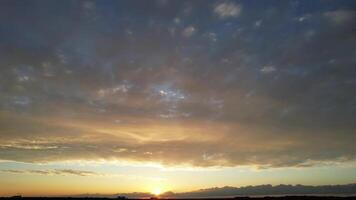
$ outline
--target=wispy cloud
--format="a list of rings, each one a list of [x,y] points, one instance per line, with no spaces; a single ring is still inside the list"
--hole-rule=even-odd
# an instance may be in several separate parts
[[[63,169],[45,170],[20,170],[2,169],[4,170],[0,170],[1,172],[17,174],[30,174],[49,175],[67,175],[84,176],[101,176],[102,174],[91,171],[81,170],[67,169]]]

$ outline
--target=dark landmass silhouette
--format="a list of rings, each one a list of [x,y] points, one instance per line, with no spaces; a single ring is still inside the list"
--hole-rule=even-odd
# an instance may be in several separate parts
[[[216,198],[221,199],[228,198],[250,196],[260,197],[267,196],[306,196],[304,195],[319,197],[323,196],[323,198],[330,196],[347,197],[356,196],[356,183],[351,184],[339,185],[306,186],[308,185],[282,185],[284,184],[273,186],[269,184],[253,186],[235,187],[231,187],[227,186],[223,187],[218,187],[203,189],[198,190],[189,192],[177,193],[169,191],[159,195],[159,199],[166,198],[172,199],[207,198],[211,199]],[[132,199],[149,198],[154,197],[154,195],[150,193],[145,193],[136,192],[132,193],[120,193],[108,195],[100,194],[91,194],[71,195],[67,195],[59,197],[53,197],[57,199],[74,198],[94,198],[98,199],[103,198],[108,198],[123,199],[128,198]],[[25,198],[20,196],[15,196],[12,198]],[[293,197],[287,197],[290,198],[295,198]]]
[[[276,197],[272,196],[256,197],[243,197],[221,198],[168,198],[159,198],[155,197],[147,198],[145,199],[154,200],[163,200],[167,199],[172,200],[350,200],[356,200],[356,196],[342,196],[344,197],[338,196],[309,196],[303,195],[305,196],[280,196]],[[120,196],[117,198],[103,198],[85,197],[81,198],[77,197],[78,198],[68,197],[27,197],[16,196],[12,197],[0,197],[0,200],[109,200],[114,199],[123,200],[127,199]],[[131,199],[130,197],[130,200],[142,200],[142,198]]]
[[[318,195],[324,195],[331,194],[335,195],[348,194],[356,194],[356,184],[336,185],[311,186],[301,185],[282,185],[284,184],[273,186],[268,184],[266,185],[251,186],[239,187],[230,187],[228,186],[219,188],[219,187],[212,188],[183,193],[178,193],[168,192],[161,195],[164,197],[215,197],[234,196],[251,195],[249,196],[260,195],[305,195],[309,194]]]
[[[181,193],[177,193],[169,191],[164,193],[159,196],[161,198],[202,198],[223,197],[246,196],[256,196],[279,195],[346,195],[350,196],[352,195],[356,195],[356,183],[352,184],[338,185],[306,186],[308,185],[282,185],[284,184],[273,186],[269,184],[253,186],[235,187],[226,186],[224,187],[217,187]],[[111,195],[89,194],[78,195],[75,197],[107,197],[111,198],[119,196],[124,196],[130,198],[146,198],[154,195],[150,193],[140,193],[136,192],[134,193],[120,193]]]

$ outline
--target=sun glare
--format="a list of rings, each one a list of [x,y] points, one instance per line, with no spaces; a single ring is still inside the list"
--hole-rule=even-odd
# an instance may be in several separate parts
[[[160,188],[154,188],[152,192],[152,194],[156,195],[154,196],[159,196],[162,192]]]

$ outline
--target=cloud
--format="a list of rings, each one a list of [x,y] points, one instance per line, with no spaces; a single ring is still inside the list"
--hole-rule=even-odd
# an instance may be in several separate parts
[[[242,10],[242,9],[241,5],[233,3],[234,2],[222,2],[224,3],[220,3],[214,6],[214,10],[213,8],[214,14],[215,14],[220,18],[222,19],[234,17],[238,17],[240,14]]]
[[[341,2],[334,2],[345,10],[326,11],[322,5],[300,24],[296,19],[306,15],[302,13],[288,12],[296,9],[277,2],[267,10],[254,5],[246,5],[246,18],[236,21],[213,20],[212,13],[219,19],[233,19],[241,15],[242,6],[232,1],[214,1],[214,8],[199,1],[187,4],[169,3],[163,9],[155,4],[145,4],[145,10],[134,2],[118,1],[112,6],[104,6],[98,2],[86,5],[81,2],[70,4],[57,2],[46,3],[46,9],[57,12],[49,17],[40,5],[31,7],[36,15],[28,15],[20,4],[13,4],[0,8],[0,14],[13,16],[11,22],[0,17],[8,28],[3,34],[0,51],[4,53],[0,62],[0,160],[40,163],[64,161],[102,161],[117,160],[139,164],[146,163],[156,163],[169,166],[205,167],[246,166],[261,168],[286,167],[303,167],[351,162],[356,156],[355,120],[356,110],[354,56],[355,47],[353,26],[331,27],[335,23],[351,24],[353,11]],[[183,37],[172,37],[166,29],[171,26]],[[181,14],[185,7],[193,8],[189,15]],[[95,20],[89,20],[83,13],[95,16]],[[78,13],[76,9],[62,9],[66,6],[81,9]],[[37,22],[37,26],[29,26],[33,20]],[[248,12],[250,8],[261,11]],[[195,37],[199,31],[203,37]]]
[[[263,21],[264,20],[257,20],[254,24],[255,27],[260,27],[262,25]]]
[[[68,175],[85,176],[97,176],[101,175],[101,174],[91,171],[82,170],[64,169],[45,170],[17,170],[3,169],[5,170],[0,170],[0,172],[18,174],[30,174],[49,175]]]
[[[96,9],[96,5],[95,2],[91,1],[84,1],[82,4],[83,9],[88,10],[95,10]]]
[[[265,66],[259,70],[263,73],[270,73],[276,71],[276,68],[273,66]]]
[[[345,10],[337,10],[333,11],[329,11],[324,13],[324,16],[333,23],[337,25],[342,25],[347,23],[351,21],[355,16],[355,11]]]
[[[86,176],[96,176],[101,175],[97,173],[92,171],[81,170],[65,169],[57,169],[53,171],[55,172],[53,173],[61,175],[63,174],[64,176],[65,174],[69,175]]]
[[[10,173],[19,174],[24,173],[26,172],[22,170],[18,170],[4,169],[6,170],[1,170],[1,172]]]
[[[186,27],[182,32],[182,35],[185,37],[190,37],[195,34],[197,30],[196,29],[194,26],[190,26]]]
[[[312,18],[312,15],[308,14],[305,14],[296,18],[297,21],[302,22],[306,21]]]
[[[144,162],[152,162],[170,166],[196,166],[200,167],[219,166],[231,166],[254,165],[262,168],[285,167],[293,166],[298,167],[306,164],[313,165],[321,165],[325,162],[347,162],[353,159],[352,135],[325,137],[321,139],[315,138],[307,132],[292,133],[289,129],[289,135],[282,135],[285,131],[281,129],[264,130],[264,128],[252,128],[245,125],[236,125],[214,122],[204,123],[204,129],[201,128],[203,122],[189,122],[189,116],[187,120],[181,120],[183,126],[172,123],[168,121],[159,123],[136,119],[136,123],[132,126],[125,122],[118,124],[109,122],[103,124],[94,122],[75,121],[75,125],[71,123],[58,126],[49,125],[58,120],[50,120],[46,122],[47,125],[32,122],[33,127],[25,127],[27,133],[31,135],[31,139],[19,139],[2,137],[0,156],[2,159],[26,162],[39,162],[39,163],[82,160],[121,160],[135,163]],[[64,130],[72,130],[66,135],[57,136],[54,132],[67,132]],[[28,148],[32,145],[43,147],[50,147],[54,146],[57,148]],[[34,127],[45,127],[43,131],[38,130],[34,132]],[[68,170],[59,173],[77,173]],[[323,143],[328,143],[328,148],[324,147]],[[27,138],[25,134],[19,138]]]

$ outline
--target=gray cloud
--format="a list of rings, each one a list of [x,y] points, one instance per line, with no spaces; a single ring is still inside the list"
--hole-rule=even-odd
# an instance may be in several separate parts
[[[342,25],[351,21],[355,16],[355,11],[347,10],[337,10],[333,11],[329,11],[324,13],[324,16],[332,22],[336,24],[337,25]]]
[[[196,32],[196,28],[193,26],[189,26],[187,27],[182,31],[182,35],[185,37],[190,37]]]
[[[276,68],[273,66],[266,66],[262,67],[260,71],[263,73],[270,73],[276,71]]]
[[[267,9],[245,2],[240,5],[233,1],[215,1],[207,5],[205,1],[198,1],[187,4],[173,1],[161,6],[128,1],[118,2],[109,8],[97,1],[93,4],[74,3],[70,5],[46,2],[46,8],[54,12],[49,17],[40,5],[29,5],[36,15],[29,14],[24,7],[9,3],[7,9],[0,8],[0,24],[6,24],[6,30],[0,40],[2,53],[0,62],[0,159],[27,162],[47,162],[77,160],[121,160],[135,162],[157,162],[165,165],[218,166],[231,166],[252,165],[260,168],[293,166],[298,167],[348,162],[355,159],[355,125],[354,120],[356,115],[355,38],[353,7],[334,2],[334,10],[308,8],[308,13],[296,12],[297,5],[286,3],[276,3]],[[177,37],[166,27],[173,27],[185,37]],[[36,21],[36,26],[30,26],[32,21]],[[13,20],[7,22],[10,15]]]
[[[99,176],[100,174],[95,172],[83,170],[64,169],[45,170],[17,170],[3,169],[5,170],[0,170],[0,172],[18,174],[30,174],[49,175],[68,175],[85,176]]]

